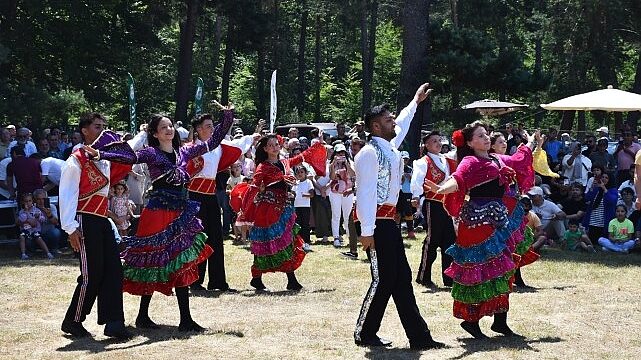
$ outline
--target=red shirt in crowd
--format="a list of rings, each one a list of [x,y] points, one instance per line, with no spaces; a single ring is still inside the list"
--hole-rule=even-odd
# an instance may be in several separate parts
[[[35,190],[43,187],[40,171],[40,165],[38,160],[22,156],[15,157],[7,167],[7,177],[14,177],[17,185],[17,193],[31,193]]]

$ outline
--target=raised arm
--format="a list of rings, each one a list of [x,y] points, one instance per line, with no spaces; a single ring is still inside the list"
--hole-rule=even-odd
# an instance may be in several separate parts
[[[417,90],[413,99],[398,115],[395,120],[396,124],[395,130],[396,136],[391,140],[391,144],[398,149],[402,143],[410,128],[411,122],[414,117],[418,104],[427,99],[432,91],[429,87],[429,83],[423,83]]]
[[[185,163],[190,160],[204,154],[209,151],[211,151],[218,147],[233,124],[233,107],[228,109],[224,109],[223,114],[223,119],[214,127],[212,135],[206,142],[198,144],[191,143],[180,148],[181,157]]]

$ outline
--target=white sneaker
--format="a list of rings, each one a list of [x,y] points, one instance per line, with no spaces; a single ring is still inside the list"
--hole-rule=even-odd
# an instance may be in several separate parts
[[[343,246],[343,244],[342,239],[338,238],[335,238],[333,245],[334,247],[338,248]]]
[[[21,260],[28,260],[29,258],[30,257],[26,254],[22,254],[21,256]]]
[[[303,245],[303,249],[307,254],[307,252],[311,252],[312,250],[311,245],[307,243],[304,243]]]

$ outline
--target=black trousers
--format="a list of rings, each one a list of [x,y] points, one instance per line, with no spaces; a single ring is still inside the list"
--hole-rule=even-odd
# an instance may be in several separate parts
[[[450,265],[453,258],[444,252],[455,242],[456,236],[452,220],[445,210],[441,202],[429,200],[424,200],[423,215],[427,222],[427,235],[423,243],[422,255],[416,281],[421,284],[426,285],[432,281],[431,276],[431,268],[437,257],[437,249],[440,248],[442,263],[441,275],[445,286],[452,286],[453,280],[443,273]]]
[[[80,245],[80,264],[81,274],[78,278],[78,282],[68,309],[65,316],[65,321],[73,321],[82,322],[90,312],[96,299],[98,300],[98,324],[103,324],[114,321],[124,321],[122,285],[123,279],[123,272],[114,233],[110,223],[107,219],[99,216],[84,214],[79,214],[77,218],[84,238]]]
[[[296,222],[300,227],[300,234],[306,244],[311,244],[310,233],[310,219],[311,207],[296,207],[295,210],[297,217]]]
[[[189,192],[190,199],[200,202],[200,208],[198,216],[202,223],[205,233],[208,237],[206,243],[213,248],[213,254],[205,261],[199,264],[199,278],[196,284],[202,285],[204,281],[205,273],[207,273],[209,278],[207,288],[210,289],[226,289],[229,287],[226,281],[226,277],[224,261],[224,253],[221,218],[221,209],[215,194],[208,195],[194,192]]]
[[[411,270],[407,260],[400,230],[393,219],[378,219],[374,233],[375,250],[368,250],[367,254],[370,261],[372,282],[363,302],[354,335],[356,341],[368,340],[376,337],[390,297],[394,299],[395,305],[406,334],[411,344],[424,342],[431,337],[427,324],[420,314],[413,291]],[[357,230],[360,234],[360,223],[356,223]]]

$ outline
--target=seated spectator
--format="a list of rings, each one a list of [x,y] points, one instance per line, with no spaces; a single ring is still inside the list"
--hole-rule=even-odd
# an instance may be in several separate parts
[[[635,197],[632,188],[628,187],[624,187],[623,189],[619,191],[619,199],[616,205],[625,205],[627,209],[626,216],[628,219],[635,210]]]
[[[574,251],[580,249],[591,252],[596,252],[588,236],[583,233],[579,228],[579,222],[575,220],[570,220],[568,228],[563,237],[563,242],[564,248],[570,250]]]
[[[43,187],[41,175],[40,164],[38,160],[26,157],[23,146],[16,146],[11,149],[12,162],[7,167],[7,178],[6,182],[10,193],[11,198],[20,198],[20,194],[27,193],[31,194],[35,190]],[[13,187],[15,177],[16,188]],[[16,189],[18,194],[16,195]]]
[[[578,183],[574,183],[576,184],[571,185],[569,196],[560,203],[563,210],[566,215],[566,220],[575,220],[581,223],[585,214],[586,206],[584,196],[583,187]]]
[[[563,176],[556,178],[550,178],[548,187],[549,185],[550,192],[547,197],[551,201],[556,204],[560,204],[564,200],[568,198],[570,192],[570,188],[569,184],[566,185],[567,180]],[[542,185],[542,189],[544,190],[544,194],[546,193],[545,189]]]
[[[57,158],[51,157],[40,160],[40,169],[42,178],[43,188],[50,196],[58,195],[58,187],[59,187],[62,169],[65,164],[65,161]]]
[[[609,222],[608,229],[608,238],[600,237],[598,240],[599,245],[601,245],[603,251],[611,251],[623,253],[628,253],[628,251],[634,247],[636,243],[634,239],[634,227],[631,221],[626,218],[627,209],[625,205],[616,205],[616,217]]]
[[[59,219],[58,210],[55,205],[50,203],[47,193],[44,189],[36,189],[33,193],[33,198],[35,205],[44,215],[45,219],[42,223],[41,236],[42,234],[43,239],[52,253],[59,253],[59,249],[64,241],[63,233],[59,227]]]
[[[593,164],[591,171],[592,175],[588,180],[585,187],[585,193],[586,193],[592,189],[594,184],[595,179],[600,179],[601,177],[605,172],[605,170],[603,166],[599,165],[595,165]]]
[[[523,205],[526,212],[527,226],[532,230],[534,237],[534,241],[532,245],[533,249],[538,251],[542,247],[548,244],[548,239],[545,232],[540,219],[537,214],[532,211],[532,202],[530,198],[523,196],[520,201]]]
[[[59,149],[63,155],[67,148],[68,148],[71,146],[69,141],[69,137],[68,133],[64,132],[61,132],[60,134],[60,138]],[[67,158],[63,158],[63,160],[65,159]]]
[[[50,150],[50,146],[48,141],[47,138],[43,137],[38,141],[37,152],[29,156],[30,158],[39,159],[43,159],[49,157],[53,157],[51,152]]]
[[[582,155],[581,150],[581,144],[578,142],[574,142],[569,145],[570,153],[564,156],[562,162],[563,175],[568,179],[570,184],[577,182],[581,183],[581,184],[586,187],[592,163],[588,157]]]
[[[634,198],[635,196],[636,198],[636,190],[634,184],[635,169],[635,165],[633,163],[628,170],[629,174],[629,179],[622,182],[618,189],[620,194],[624,188],[628,188],[632,190]]]
[[[547,234],[548,238],[557,239],[561,238],[565,232],[565,224],[564,222],[566,215],[557,205],[543,197],[543,191],[539,186],[535,186],[526,193],[529,195],[532,201],[532,209],[541,220],[542,226]]]
[[[616,161],[613,155],[607,152],[608,144],[608,139],[604,137],[598,138],[596,150],[591,153],[589,157],[592,162],[592,166],[601,166],[609,175],[614,176],[616,169]]]
[[[10,188],[7,184],[7,168],[11,161],[11,157],[8,157],[0,160],[0,200],[7,200],[11,198]],[[15,188],[16,184],[14,179],[13,181],[12,187]]]
[[[36,146],[33,142],[29,140],[31,135],[31,131],[26,128],[21,128],[16,131],[15,140],[10,143],[6,154],[7,158],[11,156],[11,149],[16,146],[22,145],[24,150],[25,156],[28,157],[37,152]]]
[[[610,184],[610,175],[604,174],[599,177],[595,177],[592,187],[585,196],[587,205],[586,207],[587,211],[583,224],[588,230],[588,236],[593,243],[596,243],[600,237],[607,236],[607,227],[609,223],[615,216],[615,209],[618,197],[618,193],[616,188],[607,188]]]
[[[80,132],[76,131],[72,133],[70,146],[65,149],[63,153],[63,160],[66,160],[71,154],[76,146],[82,143],[82,135]]]
[[[26,252],[27,247],[32,248],[35,242],[46,254],[47,258],[52,259],[54,258],[41,236],[41,225],[46,219],[43,214],[38,208],[34,206],[32,194],[28,193],[21,194],[20,203],[21,208],[18,213],[18,219],[17,224],[20,230],[19,241],[21,253],[21,259],[24,260],[30,259]]]

